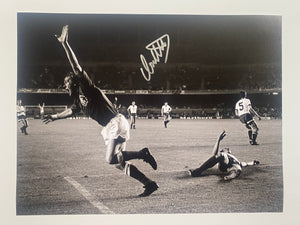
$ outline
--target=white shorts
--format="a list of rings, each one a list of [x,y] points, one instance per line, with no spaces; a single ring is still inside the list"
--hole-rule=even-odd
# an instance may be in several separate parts
[[[121,114],[117,114],[114,118],[112,118],[108,124],[102,129],[101,134],[105,142],[105,145],[107,145],[109,141],[109,140],[116,139],[120,136],[125,139],[125,141],[129,140],[130,136],[129,134],[130,130],[129,124],[126,118]]]

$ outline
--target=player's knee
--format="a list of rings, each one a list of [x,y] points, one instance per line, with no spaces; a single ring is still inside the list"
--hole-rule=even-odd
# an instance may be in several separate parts
[[[259,129],[258,130],[257,124],[253,121],[249,124],[251,129],[253,133],[257,133]]]
[[[115,154],[112,156],[113,155],[109,155],[106,157],[106,161],[110,164],[123,164],[124,160],[122,152],[119,152]]]

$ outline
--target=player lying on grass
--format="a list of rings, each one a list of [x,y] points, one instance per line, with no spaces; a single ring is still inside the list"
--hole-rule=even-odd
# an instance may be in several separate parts
[[[67,75],[64,80],[64,84],[69,94],[74,100],[74,104],[68,109],[58,114],[45,116],[43,120],[46,124],[57,119],[63,119],[72,116],[78,112],[82,111],[100,124],[103,128],[101,133],[104,139],[106,147],[106,161],[110,164],[114,164],[119,169],[123,170],[126,175],[134,178],[144,184],[145,191],[139,195],[140,197],[148,196],[158,189],[158,185],[153,181],[146,177],[141,171],[128,161],[134,159],[142,159],[151,165],[155,171],[157,168],[157,163],[147,147],[139,151],[125,151],[126,142],[129,138],[129,125],[127,119],[121,114],[119,114],[114,106],[104,93],[97,87],[94,84],[85,71],[80,66],[75,55],[68,42],[68,25],[63,27],[61,36],[56,36],[58,40],[62,45],[72,68],[73,72]]]
[[[240,100],[236,103],[235,108],[235,115],[239,117],[241,122],[241,123],[245,124],[245,125],[248,130],[249,141],[251,145],[259,145],[256,141],[258,134],[258,127],[253,117],[256,116],[260,121],[261,119],[261,118],[256,111],[252,108],[251,103],[251,102],[247,97],[246,99],[247,95],[246,91],[240,91]]]
[[[216,143],[213,149],[213,155],[198,168],[193,170],[189,170],[189,174],[194,177],[196,177],[201,176],[202,172],[212,167],[217,164],[220,171],[227,173],[224,177],[224,180],[231,180],[238,177],[242,171],[242,167],[245,167],[259,164],[259,161],[255,160],[251,162],[239,162],[239,161],[235,156],[231,154],[231,151],[227,148],[222,149],[219,153],[219,148],[220,142],[226,135],[224,130],[218,138]]]

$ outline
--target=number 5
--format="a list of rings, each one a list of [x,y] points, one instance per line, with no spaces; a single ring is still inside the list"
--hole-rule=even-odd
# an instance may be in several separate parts
[[[242,102],[240,102],[239,105],[240,108],[239,109],[241,112],[244,108],[244,106]]]

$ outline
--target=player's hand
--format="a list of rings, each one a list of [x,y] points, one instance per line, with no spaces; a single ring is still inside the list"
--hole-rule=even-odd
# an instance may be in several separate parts
[[[253,161],[253,165],[259,165],[261,163],[259,161],[255,160]]]
[[[220,134],[219,139],[220,142],[226,135],[226,132],[224,131]]]
[[[50,123],[48,122],[53,122],[55,119],[51,116],[53,115],[45,115],[43,119],[41,120],[46,124]]]

